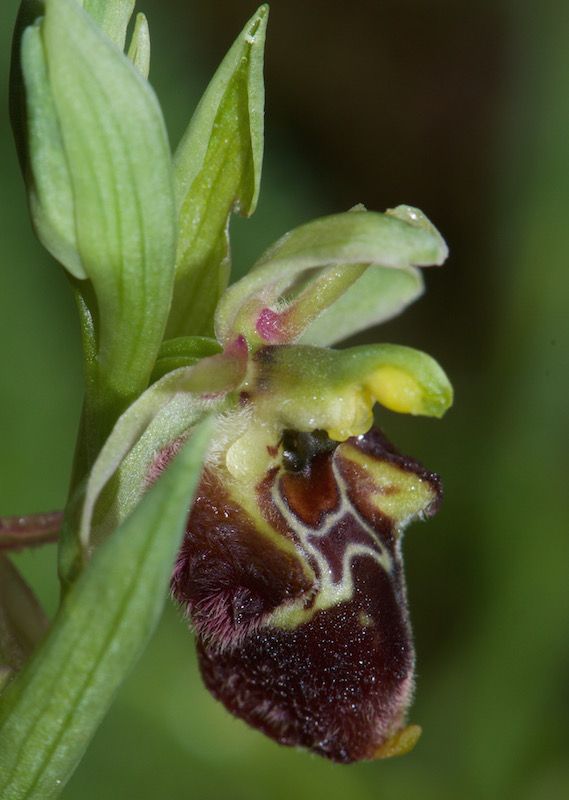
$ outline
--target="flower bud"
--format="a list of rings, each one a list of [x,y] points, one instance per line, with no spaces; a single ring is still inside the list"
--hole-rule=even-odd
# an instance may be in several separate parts
[[[174,277],[177,232],[174,187],[169,143],[163,116],[154,92],[141,73],[147,72],[149,53],[148,29],[144,18],[139,16],[129,48],[133,61],[122,52],[134,2],[128,0],[101,3],[52,0],[23,2],[16,39],[12,87],[12,114],[27,186],[33,225],[42,243],[70,274],[81,299],[83,331],[91,351],[85,366],[89,373],[87,405],[95,406],[101,445],[115,418],[146,388],[162,339],[170,308]]]

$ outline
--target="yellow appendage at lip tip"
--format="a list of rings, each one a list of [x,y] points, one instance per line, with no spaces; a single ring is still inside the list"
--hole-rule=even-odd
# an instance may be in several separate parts
[[[421,726],[414,724],[407,726],[393,735],[376,750],[373,757],[374,759],[384,759],[404,755],[410,752],[415,746],[422,733]]]
[[[370,378],[366,381],[366,385],[379,403],[388,409],[399,413],[420,414],[424,411],[424,396],[422,388],[415,378],[407,372],[395,366],[385,365],[376,370]]]

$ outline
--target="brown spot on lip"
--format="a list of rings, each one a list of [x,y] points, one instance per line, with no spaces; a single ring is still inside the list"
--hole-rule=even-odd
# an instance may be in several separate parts
[[[314,458],[306,471],[298,473],[285,473],[281,476],[278,486],[282,497],[293,514],[304,524],[312,528],[318,528],[328,514],[338,507],[340,497],[332,469],[332,458],[330,453],[323,453]]]

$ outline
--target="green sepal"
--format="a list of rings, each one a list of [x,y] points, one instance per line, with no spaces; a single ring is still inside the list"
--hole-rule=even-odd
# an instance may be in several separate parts
[[[166,340],[162,343],[151,378],[151,382],[155,382],[169,372],[182,367],[193,365],[203,358],[220,353],[222,349],[216,340],[208,337],[196,336],[189,336]]]
[[[179,226],[175,289],[167,333],[170,338],[191,334],[208,335],[213,334],[213,316],[218,300],[228,283],[230,268],[229,239],[228,229],[231,213],[250,216],[255,209],[259,192],[263,152],[263,111],[264,107],[263,56],[268,7],[262,5],[249,21],[227,54],[208,87],[175,154],[174,165]]]
[[[423,293],[424,283],[420,270],[411,268],[395,270],[369,269],[330,306],[312,322],[299,341],[304,344],[323,346],[331,345],[396,316]],[[426,230],[438,245],[437,259],[433,261],[433,265],[441,265],[448,255],[446,244],[437,230],[423,213],[417,209],[405,204],[385,212],[389,215]]]
[[[304,343],[311,343],[311,325],[317,325],[319,316],[328,313],[325,327],[314,335],[319,344],[331,338],[336,319],[342,337],[395,313],[421,291],[422,283],[416,267],[443,263],[448,250],[439,234],[420,212],[413,210],[414,217],[397,209],[385,214],[358,210],[323,218],[302,226],[285,235],[263,255],[246,276],[228,289],[221,299],[216,315],[216,334],[220,342],[230,341],[238,334],[244,335],[251,346],[292,342],[302,337]],[[351,286],[354,293],[349,303],[341,307],[341,314],[335,314],[336,303],[340,303]],[[378,286],[366,276],[379,268],[386,274]],[[396,289],[389,291],[390,275],[402,272],[406,275],[405,281],[396,275]],[[370,299],[370,291],[383,288],[384,294],[377,296],[376,306]],[[355,289],[362,280],[364,292]],[[391,298],[386,304],[385,293]]]
[[[195,430],[192,439],[121,527],[96,553],[89,567],[66,595],[49,634],[28,664],[2,694],[0,706],[0,795],[7,800],[50,800],[60,794],[112,701],[119,686],[142,652],[157,624],[166,598],[168,582],[201,469],[212,426],[208,421]]]
[[[85,273],[93,285],[97,309],[91,308],[98,337],[96,392],[114,407],[110,419],[146,387],[162,338],[171,299],[176,242],[174,194],[168,141],[162,115],[154,93],[128,58],[106,37],[91,17],[73,0],[46,0],[46,14],[41,26],[50,84],[69,172],[74,209],[76,246]]]
[[[22,668],[48,629],[48,620],[36,597],[8,557],[0,554],[0,692],[5,681]]]

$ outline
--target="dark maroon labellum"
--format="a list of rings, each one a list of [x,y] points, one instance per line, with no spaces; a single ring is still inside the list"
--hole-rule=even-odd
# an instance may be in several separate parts
[[[402,528],[414,517],[435,513],[441,494],[438,478],[410,459],[399,455],[377,430],[338,444],[319,432],[308,434],[285,433],[274,460],[261,481],[249,487],[238,484],[220,468],[207,470],[201,482],[172,580],[173,594],[188,612],[197,634],[200,665],[206,686],[229,710],[282,744],[300,746],[343,764],[409,750],[418,735],[418,727],[405,728],[405,715],[413,693],[414,650],[409,622],[400,548]]]

